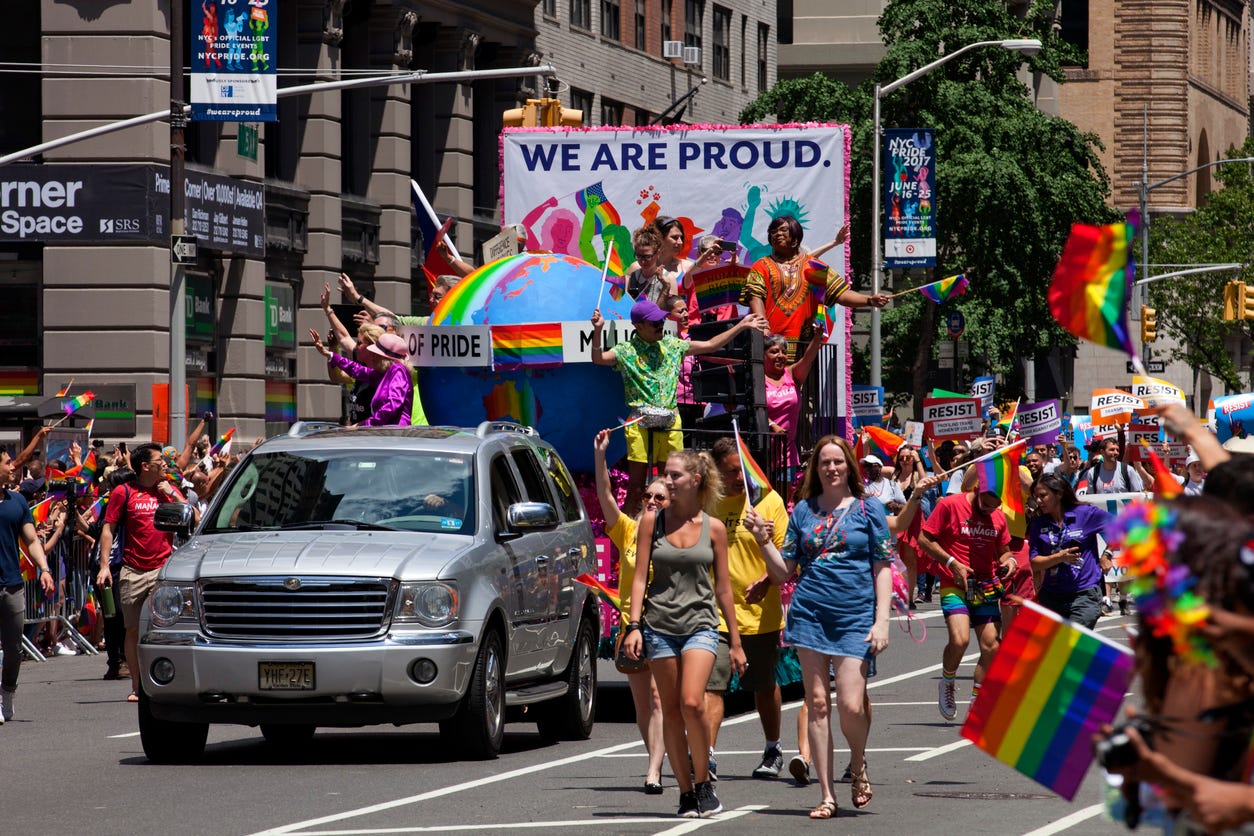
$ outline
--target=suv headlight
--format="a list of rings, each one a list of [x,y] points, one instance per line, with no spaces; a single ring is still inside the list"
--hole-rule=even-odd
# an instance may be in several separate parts
[[[164,583],[156,585],[150,599],[152,620],[154,626],[162,628],[169,627],[181,620],[195,620],[196,616],[194,587]]]
[[[396,621],[402,623],[417,623],[427,627],[442,627],[456,621],[459,616],[459,594],[455,584],[447,582],[419,582],[401,584]]]

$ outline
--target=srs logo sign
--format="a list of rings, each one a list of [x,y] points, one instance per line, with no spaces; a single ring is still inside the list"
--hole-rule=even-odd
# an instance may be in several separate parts
[[[99,221],[99,232],[103,234],[132,233],[141,231],[141,221],[137,218],[101,218]]]

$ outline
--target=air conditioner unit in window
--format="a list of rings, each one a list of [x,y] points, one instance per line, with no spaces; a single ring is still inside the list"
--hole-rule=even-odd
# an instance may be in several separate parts
[[[663,45],[663,56],[669,59],[682,58],[684,51],[684,45],[682,41],[665,41]]]
[[[685,47],[683,51],[683,60],[685,64],[701,64],[701,49],[698,47]]]

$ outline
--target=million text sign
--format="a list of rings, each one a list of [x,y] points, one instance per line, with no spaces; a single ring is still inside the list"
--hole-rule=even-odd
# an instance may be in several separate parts
[[[936,442],[949,439],[956,440],[967,440],[979,437],[982,430],[981,405],[978,398],[924,398],[922,414],[926,436]]]

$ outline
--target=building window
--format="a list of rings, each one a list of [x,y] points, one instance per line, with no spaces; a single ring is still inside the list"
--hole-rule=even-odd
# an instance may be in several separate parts
[[[748,15],[741,15],[741,31],[740,44],[741,48],[739,54],[740,62],[740,84],[743,89],[746,85],[746,66]]]
[[[730,52],[731,44],[731,29],[732,11],[715,5],[713,9],[713,72],[715,77],[730,82],[731,74]]]
[[[685,31],[684,42],[686,47],[695,47],[700,50],[702,46],[702,38],[704,7],[704,0],[685,0]],[[704,55],[702,55],[701,60],[697,62],[697,66],[703,66]]]
[[[660,16],[661,22],[661,39],[664,45],[667,41],[673,40],[672,35],[673,0],[661,0]]]
[[[591,29],[591,0],[570,0],[570,26],[586,29]]]
[[[588,124],[591,116],[593,103],[593,93],[572,88],[571,87],[570,94],[571,108],[582,111],[584,124]]]
[[[1060,7],[1060,36],[1062,40],[1087,53],[1089,46],[1089,0],[1062,0]]]
[[[758,23],[757,50],[757,88],[759,93],[767,91],[768,86],[768,54],[770,35],[770,28],[768,24]]]
[[[544,15],[550,17],[556,17],[557,13],[557,0],[543,0],[542,9]]]
[[[636,48],[643,51],[647,50],[646,27],[646,0],[635,0],[634,31]]]
[[[651,124],[651,116],[648,110],[638,107],[634,111],[634,124],[637,126],[647,126]]]
[[[621,40],[621,11],[620,0],[601,0],[601,36],[615,40]]]
[[[601,117],[600,124],[604,126],[617,126],[623,124],[623,105],[602,96],[600,113]]]

